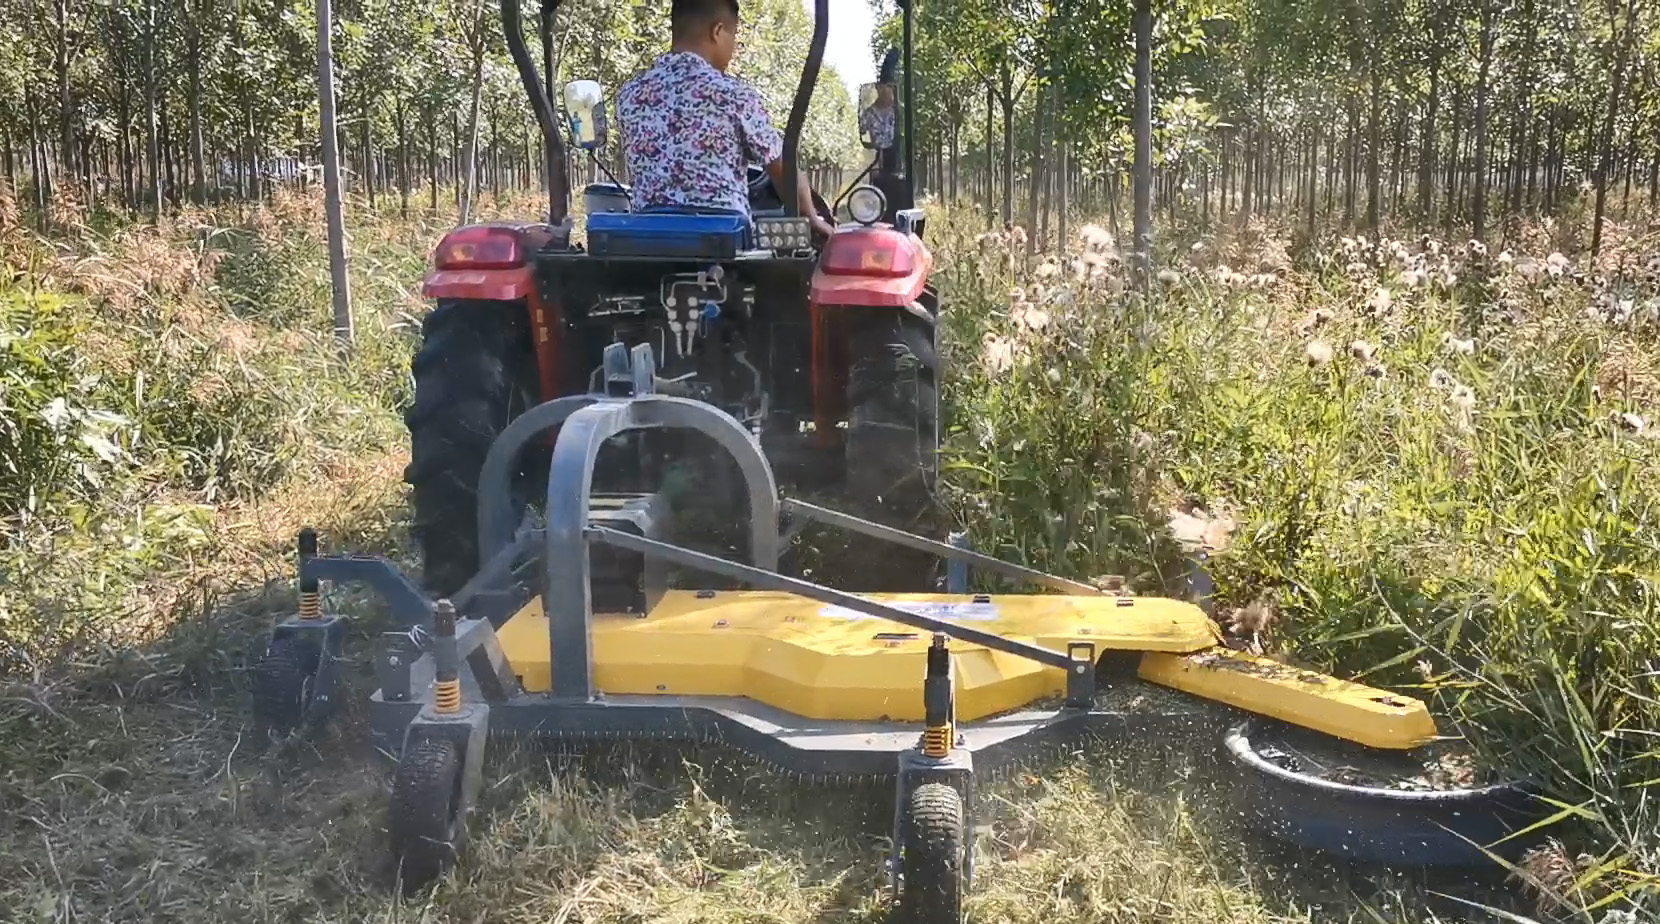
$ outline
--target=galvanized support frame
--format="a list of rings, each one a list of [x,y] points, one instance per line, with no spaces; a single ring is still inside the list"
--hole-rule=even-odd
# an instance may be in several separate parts
[[[800,579],[733,562],[708,554],[598,526],[591,526],[582,531],[585,538],[650,556],[654,555],[675,563],[747,582],[756,588],[789,592],[925,631],[943,633],[950,637],[1030,659],[1083,677],[1089,681],[1093,695],[1093,660],[1078,662],[1071,655],[947,621],[910,612]]]
[[[951,562],[961,562],[1015,579],[1057,590],[1067,594],[1097,596],[1104,592],[1093,586],[1015,564],[976,552],[966,546],[940,542],[830,509],[793,499],[787,499],[781,504],[784,512],[912,549],[937,555]]]
[[[465,701],[489,706],[489,733],[560,738],[626,737],[721,741],[777,766],[810,775],[878,777],[916,773],[952,774],[1019,759],[1059,741],[1115,729],[1159,729],[1167,719],[1189,725],[1209,708],[1146,716],[1094,708],[1096,647],[1084,643],[1060,652],[932,618],[778,573],[781,513],[789,512],[792,526],[810,520],[940,555],[963,566],[952,582],[966,584],[969,566],[1073,593],[1099,594],[1097,589],[971,551],[962,537],[945,544],[809,504],[780,500],[768,463],[753,436],[726,413],[701,402],[653,394],[643,371],[656,368],[646,347],[631,355],[625,390],[621,366],[610,370],[608,385],[633,397],[590,395],[550,402],[528,411],[507,428],[488,454],[480,492],[480,534],[486,565],[457,595],[458,604],[470,604],[456,631]],[[893,622],[1025,657],[1067,671],[1067,703],[959,727],[959,745],[943,764],[916,751],[918,727],[907,723],[812,721],[746,700],[714,697],[596,695],[590,678],[588,550],[594,541],[643,554],[649,564],[675,563],[737,579],[757,588],[784,590]],[[706,432],[731,454],[745,478],[752,511],[753,563],[746,565],[610,528],[590,514],[588,499],[597,447],[621,431],[677,426]],[[431,697],[434,663],[427,646],[432,600],[381,558],[315,558],[302,561],[302,572],[335,581],[365,581],[387,598],[403,631],[388,633],[375,661],[380,687],[372,697],[374,735],[387,748],[396,748]],[[550,694],[526,694],[502,653],[484,597],[502,590],[514,568],[540,555],[555,688]],[[560,428],[550,467],[546,527],[508,533],[511,466],[518,450],[552,426]]]

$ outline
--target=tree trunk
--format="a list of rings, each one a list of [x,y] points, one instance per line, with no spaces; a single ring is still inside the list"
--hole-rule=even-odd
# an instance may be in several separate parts
[[[1308,196],[1305,207],[1306,211],[1306,233],[1309,240],[1313,242],[1315,231],[1315,220],[1318,197],[1319,167],[1320,162],[1319,153],[1321,132],[1317,123],[1311,132],[1309,160]]]
[[[318,32],[318,76],[320,111],[320,130],[325,187],[325,203],[329,247],[334,329],[337,345],[343,355],[349,352],[354,340],[354,323],[351,309],[346,259],[342,195],[340,176],[332,50],[330,0],[317,0]]]
[[[1151,51],[1153,20],[1150,0],[1134,0],[1133,27],[1135,39],[1134,91],[1134,119],[1133,123],[1135,158],[1134,199],[1134,215],[1135,259],[1142,274],[1142,285],[1147,285],[1151,276],[1153,237],[1151,206],[1152,155],[1151,94]]]
[[[188,105],[190,156],[192,176],[192,199],[197,205],[205,204],[206,183],[203,126],[201,108],[202,91],[200,38],[197,20],[205,11],[199,10],[189,14],[191,19],[188,35],[189,98]]]
[[[482,74],[483,56],[481,52],[476,52],[472,64],[472,86],[468,122],[468,137],[466,149],[465,178],[462,188],[462,199],[459,212],[459,225],[469,224],[477,193],[477,165],[482,87]]]
[[[68,55],[70,42],[67,29],[68,9],[68,0],[54,0],[53,5],[54,24],[57,32],[54,65],[57,87],[59,111],[59,153],[63,176],[73,176],[75,172],[74,158],[73,103],[71,92]]]
[[[410,177],[405,100],[400,96],[395,99],[395,116],[397,125],[399,170],[400,216],[407,219],[409,207]]]
[[[1367,181],[1368,187],[1366,224],[1368,229],[1375,232],[1380,225],[1381,191],[1380,157],[1382,101],[1380,65],[1374,60],[1370,66],[1370,105],[1367,144]]]
[[[1068,143],[1063,135],[1057,146],[1058,165],[1057,170],[1059,181],[1057,216],[1057,250],[1064,251],[1067,244],[1068,224],[1070,205],[1071,168]]]
[[[145,35],[146,151],[146,168],[148,172],[150,204],[150,219],[152,224],[159,225],[161,216],[162,190],[158,116],[159,103],[157,81],[158,72],[157,53],[158,6],[159,0],[149,0]]]
[[[1475,143],[1472,216],[1473,238],[1479,241],[1484,238],[1487,205],[1488,169],[1488,131],[1489,79],[1495,42],[1495,22],[1497,12],[1491,3],[1484,3],[1480,11],[1479,64],[1476,91],[1477,95],[1474,127]]]
[[[371,212],[376,211],[376,172],[372,141],[372,127],[371,122],[372,102],[366,102],[362,118],[360,133],[360,142],[362,147],[363,181],[368,207]]]
[[[999,99],[1001,106],[1003,135],[1002,142],[1002,175],[1003,181],[1002,194],[1001,217],[1005,227],[1012,223],[1014,158],[1013,153],[1012,124],[1015,105],[1012,70],[1005,58],[1001,73],[1001,91]]]
[[[1027,254],[1030,258],[1036,253],[1040,236],[1046,236],[1047,229],[1040,216],[1042,187],[1045,179],[1043,154],[1045,111],[1048,94],[1045,88],[1040,85],[1033,114],[1033,129],[1031,157],[1031,176],[1028,194],[1028,220],[1030,232],[1027,239]]]
[[[1462,117],[1462,87],[1455,87],[1453,102],[1453,123],[1447,161],[1444,220],[1446,227],[1450,228],[1456,214],[1458,180],[1460,168]]]
[[[1619,115],[1621,89],[1632,37],[1635,32],[1635,14],[1636,0],[1627,0],[1625,20],[1626,26],[1623,35],[1619,32],[1614,9],[1610,9],[1610,36],[1617,44],[1616,59],[1611,79],[1607,112],[1598,146],[1599,154],[1596,175],[1596,194],[1590,251],[1594,259],[1599,253],[1606,198],[1615,124]]]
[[[436,132],[436,115],[430,108],[426,114],[427,154],[427,167],[429,191],[429,209],[435,214],[438,210],[438,140]]]

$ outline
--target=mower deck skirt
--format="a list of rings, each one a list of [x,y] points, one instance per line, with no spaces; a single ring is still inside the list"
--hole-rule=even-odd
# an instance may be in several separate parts
[[[808,720],[750,700],[732,697],[610,696],[592,703],[564,703],[544,694],[522,694],[490,707],[489,730],[492,737],[517,737],[574,742],[611,739],[685,741],[723,745],[789,772],[812,776],[888,777],[896,773],[899,755],[915,748],[921,726],[890,723]],[[1171,709],[1034,709],[958,726],[961,742],[957,750],[971,752],[978,770],[1000,767],[1091,736],[1120,740],[1169,740],[1190,733],[1213,742],[1225,726],[1226,713],[1194,700]],[[385,702],[378,691],[372,698],[374,732],[378,745],[393,751],[420,708],[420,702]],[[1168,707],[1170,698],[1158,696]]]

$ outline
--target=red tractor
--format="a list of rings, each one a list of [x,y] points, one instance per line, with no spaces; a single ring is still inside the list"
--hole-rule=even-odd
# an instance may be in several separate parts
[[[785,480],[840,484],[847,501],[874,518],[899,524],[927,508],[932,493],[940,426],[935,327],[940,305],[928,281],[934,259],[922,239],[924,213],[914,207],[911,162],[910,3],[904,8],[903,162],[842,196],[851,219],[823,244],[816,243],[793,195],[780,195],[761,168],[751,168],[750,217],[663,211],[631,213],[627,188],[613,182],[587,186],[585,243],[574,240],[563,130],[570,128],[574,146],[592,151],[604,145],[604,120],[593,118],[591,96],[560,118],[524,39],[519,0],[502,0],[506,41],[544,137],[550,192],[546,221],[471,225],[451,230],[439,244],[422,293],[435,301],[413,361],[415,400],[405,416],[412,447],[405,478],[413,487],[414,531],[422,553],[425,588],[436,597],[453,594],[480,569],[476,491],[485,452],[509,422],[532,406],[562,397],[627,388],[601,369],[608,344],[650,345],[657,364],[655,390],[713,403],[747,425]],[[795,188],[800,137],[822,61],[828,25],[828,0],[816,0],[813,36],[784,133],[785,189]],[[608,449],[596,476],[596,492],[638,492],[664,450],[639,443],[649,435]],[[514,501],[533,507],[544,497],[550,440],[520,459]],[[543,0],[540,19],[544,69],[550,64],[551,25],[560,0]],[[835,212],[815,193],[815,204],[831,223]]]

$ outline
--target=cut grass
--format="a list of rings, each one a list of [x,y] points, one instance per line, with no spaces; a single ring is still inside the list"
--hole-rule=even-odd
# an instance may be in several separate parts
[[[12,521],[0,560],[25,578],[0,587],[0,613],[35,632],[0,699],[0,920],[637,921],[877,921],[882,911],[885,794],[818,791],[747,772],[733,755],[613,754],[575,764],[534,753],[505,753],[493,764],[475,839],[457,874],[413,902],[395,897],[382,845],[388,775],[364,737],[361,696],[321,742],[255,743],[240,673],[273,617],[292,607],[291,542],[300,525],[317,526],[330,548],[404,556],[401,426],[418,279],[443,219],[352,221],[359,345],[349,364],[333,361],[316,202],[285,198],[234,222],[203,213],[162,231],[82,232],[56,249],[28,243],[29,280],[70,296],[101,334],[80,356],[107,383],[87,393],[126,411],[119,462],[67,468],[45,504]],[[1217,562],[1225,616],[1256,626],[1258,641],[1427,693],[1490,754],[1516,754],[1571,798],[1589,798],[1593,841],[1631,854],[1589,880],[1566,848],[1533,859],[1541,889],[1574,905],[1642,882],[1652,867],[1652,815],[1630,795],[1652,756],[1618,749],[1606,732],[1652,729],[1652,620],[1636,590],[1654,569],[1638,545],[1646,496],[1631,481],[1616,515],[1599,514],[1587,471],[1649,473],[1653,453],[1581,409],[1592,385],[1629,413],[1651,412],[1653,351],[1640,336],[1575,319],[1576,290],[1476,289],[1482,307],[1519,299],[1518,320],[1466,328],[1467,301],[1397,292],[1404,313],[1380,318],[1362,312],[1377,288],[1336,241],[1292,269],[1270,228],[1209,240],[1209,256],[1163,283],[1152,309],[1124,296],[1100,250],[1080,268],[1091,284],[992,264],[951,216],[933,226],[947,298],[951,473],[947,500],[981,547],[1082,578],[1122,570],[1144,591],[1169,585],[1181,554],[1164,521],[1173,506],[1215,534],[1228,508],[1232,546]],[[1222,810],[1205,774],[1104,765],[1096,753],[1039,764],[991,789],[971,911],[975,920],[1233,922],[1491,920],[1432,891],[1517,906],[1488,883],[1352,869],[1272,846]],[[1342,357],[1351,338],[1380,343],[1381,385],[1344,357],[1310,367],[1303,323],[1324,306],[1320,334]],[[1436,362],[1473,384],[1480,410],[1469,433],[1426,383]],[[331,604],[363,616],[352,631],[360,694],[373,685],[362,666],[377,611],[358,594],[335,593]],[[1600,631],[1608,679],[1584,674],[1578,637]],[[1477,359],[1443,360],[1440,330],[1479,339]],[[1524,550],[1501,537],[1553,510],[1564,512]],[[166,403],[133,400],[137,375],[175,383]],[[1528,602],[1533,560],[1554,561],[1545,605]],[[1035,288],[1073,293],[1074,308],[1041,302]],[[1002,296],[1018,284],[1031,304],[1010,306]]]

